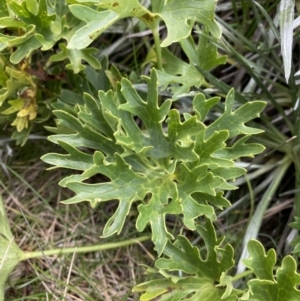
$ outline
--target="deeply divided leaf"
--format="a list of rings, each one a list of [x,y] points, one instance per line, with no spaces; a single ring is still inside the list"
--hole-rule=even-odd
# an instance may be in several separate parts
[[[233,289],[229,280],[230,276],[226,275],[227,271],[232,268],[234,263],[233,258],[233,248],[229,245],[221,246],[223,239],[217,239],[215,231],[211,221],[206,220],[206,225],[197,227],[198,232],[204,240],[206,249],[205,255],[201,253],[198,247],[192,245],[184,236],[179,236],[173,244],[168,243],[164,251],[166,258],[161,258],[156,261],[157,272],[164,276],[164,279],[153,280],[137,285],[133,291],[142,292],[141,300],[162,300],[169,301],[174,300],[178,301],[185,300],[193,301],[204,300],[208,301],[223,300],[236,300],[238,291]],[[167,272],[179,271],[181,276],[177,276],[175,273],[171,274]]]
[[[179,2],[176,0],[170,0],[172,1],[167,1],[167,3],[162,9],[160,13],[161,18],[164,20],[168,29],[168,34],[167,38],[163,41],[162,46],[165,47],[175,42],[177,42],[186,38],[190,35],[191,30],[193,26],[196,21],[206,26],[213,36],[220,38],[221,34],[221,30],[218,24],[214,19],[214,13],[216,5],[216,1],[206,0],[183,0]]]
[[[214,14],[216,6],[216,0],[184,0],[179,2],[176,0],[167,1],[153,2],[152,12],[145,7],[137,0],[124,0],[120,1],[110,0],[97,1],[83,0],[77,2],[86,3],[94,2],[101,10],[96,10],[81,4],[70,5],[70,10],[74,16],[86,24],[75,32],[67,48],[74,49],[81,49],[86,47],[98,37],[102,33],[120,19],[130,17],[136,17],[148,25],[151,29],[155,29],[160,19],[163,20],[168,30],[167,38],[162,42],[161,46],[165,47],[173,43],[178,42],[188,37],[192,30],[194,23],[198,22],[206,27],[209,32],[216,38],[220,38],[221,34],[221,30],[214,18]]]
[[[169,87],[173,95],[173,99],[177,98],[182,94],[188,93],[191,87],[200,87],[204,82],[204,77],[198,71],[194,65],[200,66],[206,70],[210,70],[219,65],[224,64],[226,60],[226,56],[220,56],[217,51],[217,47],[212,43],[204,35],[200,35],[198,43],[195,44],[194,40],[190,37],[180,41],[180,44],[190,63],[188,63],[174,55],[166,48],[162,48],[163,66],[163,70],[158,71],[159,83],[164,86]]]
[[[250,289],[250,294],[247,300],[256,301],[295,301],[300,299],[300,292],[299,288],[300,280],[300,275],[297,271],[297,265],[295,259],[291,256],[287,256],[284,258],[280,267],[276,269],[276,274],[274,274],[276,259],[276,254],[274,249],[269,250],[266,255],[264,249],[260,242],[253,240],[248,243],[248,247],[250,258],[245,260],[244,261],[245,265],[253,271],[257,278],[247,282]]]
[[[193,230],[197,228],[197,220],[201,215],[211,219],[215,218],[214,208],[228,206],[229,202],[223,197],[223,191],[237,188],[231,183],[234,179],[244,174],[245,170],[235,166],[233,159],[243,156],[252,156],[264,149],[258,145],[249,149],[245,148],[245,139],[241,140],[232,145],[230,138],[237,136],[245,137],[262,131],[245,126],[244,123],[258,116],[264,106],[263,102],[248,103],[233,111],[234,91],[230,91],[225,101],[225,111],[213,124],[207,125],[203,122],[208,110],[220,100],[216,98],[206,100],[201,93],[194,98],[194,114],[182,118],[177,110],[171,108],[172,102],[168,100],[159,105],[158,99],[156,70],[152,70],[150,78],[145,78],[148,86],[148,93],[146,100],[136,91],[128,80],[124,79],[118,84],[115,92],[99,92],[99,99],[95,99],[89,95],[85,95],[85,105],[77,105],[76,116],[61,110],[55,111],[61,129],[66,129],[66,131],[49,137],[52,142],[62,145],[67,154],[48,154],[42,157],[44,161],[56,167],[68,168],[82,171],[82,174],[71,175],[60,182],[61,186],[70,188],[76,195],[63,203],[73,203],[89,201],[93,207],[100,203],[118,199],[119,205],[115,213],[108,221],[102,236],[108,236],[121,231],[132,204],[138,202],[138,216],[135,227],[142,232],[148,224],[152,229],[152,238],[157,252],[161,255],[172,234],[166,225],[166,215],[182,215],[185,226]],[[99,174],[104,176],[109,180],[99,183],[89,183],[88,179]]]

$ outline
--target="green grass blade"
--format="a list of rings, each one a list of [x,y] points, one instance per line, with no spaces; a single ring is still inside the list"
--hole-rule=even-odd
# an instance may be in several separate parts
[[[293,25],[295,0],[281,0],[280,7],[280,18],[279,16],[280,24],[281,47],[284,66],[284,70],[286,81],[288,82],[290,76],[291,70],[292,54],[293,32]]]
[[[273,176],[273,180],[267,189],[259,203],[255,211],[247,228],[246,232],[244,236],[243,249],[237,268],[237,273],[241,273],[246,269],[242,261],[242,260],[248,257],[247,244],[250,239],[256,239],[265,213],[269,205],[269,204],[281,183],[282,179],[291,163],[290,157],[286,156],[282,160],[280,165],[275,169]]]

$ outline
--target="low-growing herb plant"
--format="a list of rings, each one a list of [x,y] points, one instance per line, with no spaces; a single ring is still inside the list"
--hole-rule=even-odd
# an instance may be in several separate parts
[[[223,191],[237,188],[231,181],[245,173],[245,169],[235,166],[233,161],[241,157],[250,157],[262,151],[261,145],[246,142],[251,134],[259,134],[261,130],[245,126],[244,123],[258,116],[265,104],[259,101],[248,103],[233,111],[234,95],[233,90],[227,95],[223,114],[208,127],[204,123],[206,115],[210,109],[219,102],[220,98],[216,97],[207,99],[200,93],[193,98],[193,115],[186,113],[182,122],[177,109],[170,109],[171,101],[165,101],[162,105],[158,106],[157,79],[156,71],[152,69],[150,78],[145,78],[148,85],[148,95],[146,100],[142,99],[127,79],[123,79],[117,86],[117,91],[100,92],[98,101],[85,93],[85,105],[79,106],[77,114],[73,115],[64,111],[53,111],[58,118],[58,127],[68,128],[68,134],[59,134],[48,137],[51,141],[60,145],[66,150],[68,154],[48,154],[42,157],[44,161],[55,166],[83,171],[80,175],[76,174],[63,179],[59,184],[74,191],[76,195],[63,203],[70,204],[88,200],[94,208],[99,203],[118,199],[119,203],[117,210],[107,223],[103,232],[104,237],[121,232],[125,219],[129,212],[133,202],[140,201],[136,226],[139,231],[143,231],[148,223],[151,225],[152,238],[157,252],[161,255],[168,241],[173,235],[166,229],[165,216],[169,214],[183,216],[183,223],[188,229],[195,230],[195,221],[200,215],[215,220],[214,206],[221,208],[229,206],[229,202],[223,197]],[[90,184],[83,181],[98,174],[105,175],[111,181],[97,184]],[[232,138],[239,138],[232,146],[226,145],[226,141]],[[139,128],[136,123],[136,117],[143,123]],[[93,154],[89,154],[84,148],[92,149]]]
[[[140,233],[150,226],[152,240],[157,256],[155,267],[145,269],[154,279],[134,286],[133,291],[141,293],[140,300],[229,300],[286,300],[298,300],[300,292],[297,288],[300,282],[295,259],[289,255],[284,258],[280,267],[276,267],[276,254],[274,250],[265,251],[261,243],[251,239],[248,244],[249,257],[242,262],[250,270],[233,276],[234,260],[234,248],[216,235],[216,211],[231,206],[223,192],[237,189],[233,182],[247,171],[238,164],[241,158],[251,158],[265,150],[261,144],[248,140],[264,131],[251,125],[252,121],[259,117],[266,104],[262,101],[247,101],[236,107],[235,91],[211,77],[225,97],[211,96],[199,91],[200,87],[209,87],[203,76],[209,79],[211,69],[225,62],[226,57],[218,55],[216,43],[221,36],[221,29],[215,18],[216,0],[126,1],[107,0],[49,1],[43,0],[1,1],[0,27],[8,29],[9,34],[1,36],[1,49],[11,49],[10,53],[2,56],[0,63],[3,71],[0,104],[6,108],[1,114],[14,116],[15,136],[24,145],[30,131],[30,125],[37,115],[39,106],[46,89],[50,89],[47,106],[55,108],[56,127],[47,128],[56,134],[49,136],[49,140],[63,148],[65,154],[49,153],[41,158],[55,168],[63,168],[77,171],[60,181],[60,185],[73,191],[75,195],[62,203],[71,204],[86,201],[93,207],[109,201],[118,201],[118,206],[104,227],[102,238],[121,233],[127,216],[133,207],[137,208],[135,224]],[[100,73],[100,64],[95,55],[97,49],[87,47],[117,22],[126,18],[136,18],[153,33],[153,42],[147,60],[153,67],[148,75],[141,76],[133,73],[123,76],[116,67],[106,68],[105,73]],[[21,260],[41,256],[41,252],[26,254],[15,245],[1,202],[0,239],[0,267],[4,272],[0,278],[0,294],[4,289],[4,284],[13,267]],[[167,226],[166,219],[171,215],[182,220],[183,228],[198,234],[204,243],[204,252],[190,242],[188,238]],[[48,70],[34,70],[25,65],[24,58],[31,62],[38,48],[48,54]],[[66,89],[58,81],[67,76],[58,70],[58,62],[71,61],[66,67],[74,72],[70,79],[76,90]],[[179,44],[187,59],[177,58],[169,46],[174,43]],[[180,101],[190,100],[190,109],[179,111],[175,106]],[[159,26],[162,22],[168,31],[165,39],[160,39]],[[191,31],[195,23],[199,23],[197,41]],[[214,110],[218,112],[213,120],[206,117]],[[57,254],[60,250],[47,250],[43,254]],[[235,283],[247,277],[242,286],[235,287]],[[96,246],[83,249],[81,251],[99,250]],[[104,59],[102,68],[108,63]],[[95,179],[103,179],[98,184]],[[56,54],[50,53],[55,48]]]
[[[245,123],[257,117],[266,104],[260,101],[250,102],[233,111],[234,91],[229,92],[225,101],[223,114],[210,125],[205,125],[204,121],[208,112],[221,100],[217,97],[206,99],[203,94],[197,94],[193,100],[193,114],[185,113],[182,122],[177,109],[171,109],[171,100],[158,104],[157,74],[153,68],[149,79],[145,77],[148,87],[147,99],[142,99],[126,78],[117,84],[117,91],[99,92],[99,100],[85,93],[85,105],[78,106],[77,115],[72,115],[64,111],[53,111],[58,118],[58,128],[67,128],[69,133],[50,136],[50,140],[60,145],[66,150],[68,154],[46,154],[42,159],[46,162],[55,166],[83,171],[82,173],[69,176],[61,181],[60,185],[74,191],[76,195],[62,203],[69,204],[87,201],[94,207],[100,203],[116,199],[120,202],[115,213],[108,221],[103,231],[103,237],[120,233],[126,218],[134,202],[139,202],[136,228],[142,232],[149,223],[151,227],[152,239],[158,255],[177,256],[177,268],[167,265],[172,260],[158,259],[157,266],[170,270],[178,269],[186,273],[193,273],[197,275],[192,282],[182,286],[178,283],[189,281],[185,277],[173,287],[174,279],[161,282],[157,287],[157,280],[147,285],[136,286],[136,290],[149,290],[154,292],[143,295],[142,300],[150,300],[162,294],[167,299],[181,294],[182,298],[195,291],[195,283],[200,282],[211,291],[212,300],[225,294],[225,288],[214,287],[221,282],[221,274],[224,273],[233,266],[233,250],[229,245],[219,251],[223,260],[219,263],[216,252],[220,247],[221,241],[217,239],[213,225],[211,221],[215,220],[214,207],[222,208],[231,205],[223,195],[225,190],[236,189],[232,181],[245,173],[245,169],[235,165],[234,160],[243,157],[251,157],[264,149],[262,145],[247,142],[251,134],[259,134],[261,130],[246,126]],[[206,241],[210,260],[201,262],[197,248],[191,246],[186,238],[179,236],[172,246],[173,234],[166,226],[166,215],[181,215],[186,228],[198,232]],[[106,176],[110,181],[92,184],[84,182],[89,178],[98,174]],[[199,286],[193,300],[197,300],[208,292]],[[206,220],[204,227],[199,225],[199,216]],[[234,144],[228,145],[232,138],[237,138]],[[189,261],[191,265],[190,269],[183,268]],[[142,121],[139,128],[135,119]],[[204,283],[201,278],[207,279]]]

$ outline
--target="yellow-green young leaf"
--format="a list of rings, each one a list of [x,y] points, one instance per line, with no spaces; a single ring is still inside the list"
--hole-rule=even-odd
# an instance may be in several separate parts
[[[47,154],[41,158],[52,166],[81,170],[82,174],[71,175],[60,182],[61,186],[71,189],[76,195],[63,203],[73,203],[88,201],[93,207],[100,203],[118,199],[119,205],[116,211],[108,221],[102,235],[107,236],[120,232],[133,202],[139,202],[136,228],[142,232],[149,223],[152,230],[152,239],[159,256],[163,251],[168,241],[173,235],[166,225],[167,214],[182,215],[184,225],[190,229],[195,229],[198,217],[205,216],[210,219],[215,219],[214,205],[221,209],[230,204],[223,196],[224,190],[236,188],[229,182],[245,173],[244,169],[236,167],[232,159],[222,158],[215,154],[227,148],[228,137],[261,132],[244,125],[245,122],[257,116],[263,107],[263,102],[248,103],[232,113],[233,92],[231,91],[226,100],[225,117],[221,116],[211,125],[207,127],[203,122],[206,113],[219,99],[206,100],[202,94],[198,95],[193,99],[194,116],[188,115],[182,120],[178,111],[171,108],[171,100],[158,104],[157,72],[153,69],[149,78],[145,77],[149,92],[144,98],[135,90],[129,80],[123,79],[116,86],[116,91],[100,91],[97,100],[85,93],[84,104],[78,105],[73,113],[61,110],[53,111],[58,119],[58,127],[66,129],[65,133],[49,136],[51,141],[60,145],[65,149],[66,154]],[[105,176],[103,182],[91,184],[85,181],[98,174]],[[242,149],[243,145],[236,147],[242,155],[251,156],[253,149]],[[245,117],[243,110],[252,107],[249,116]],[[234,155],[239,159],[239,154],[237,150]],[[234,122],[228,122],[231,115]]]
[[[24,99],[19,98],[14,100],[9,100],[8,103],[10,106],[9,108],[1,112],[2,114],[7,115],[17,112],[23,108],[24,104]]]
[[[0,3],[0,25],[1,23],[2,16],[3,17],[9,16],[9,11],[8,13],[7,5],[5,0],[1,0]]]
[[[82,63],[82,60],[86,61],[89,65],[95,69],[100,69],[101,66],[99,62],[93,55],[97,50],[96,48],[89,48],[81,50],[77,49],[67,49],[66,45],[60,42],[59,47],[62,51],[50,57],[50,61],[61,61],[65,59],[69,59],[71,63],[66,65],[67,70],[68,69],[73,69],[74,73],[78,73],[86,68]]]
[[[37,1],[35,0],[26,0],[26,6],[29,12],[30,11],[32,14],[37,15],[38,13],[39,7]]]
[[[4,86],[0,91],[0,106],[2,105],[5,100],[13,95],[20,89],[27,86],[31,86],[32,84],[30,77],[26,72],[21,71],[8,67],[5,68],[5,74],[3,71],[2,76],[2,85]],[[14,104],[11,105],[14,106]]]
[[[139,0],[125,0],[121,1],[109,0],[101,0],[99,4],[98,5],[99,7],[112,10],[118,14],[119,14],[121,18],[129,17],[132,16],[140,18],[147,22],[151,22],[151,20],[153,17],[149,10],[148,10],[143,6],[141,4]]]
[[[244,260],[245,265],[252,270],[258,279],[254,279],[247,282],[250,289],[249,300],[252,301],[295,301],[300,300],[300,292],[298,289],[300,282],[300,275],[297,271],[297,267],[296,262],[292,256],[286,256],[283,260],[281,266],[276,270],[276,274],[273,275],[274,266],[276,262],[276,255],[275,250],[271,249],[266,255],[262,245],[257,241],[253,240],[249,242],[248,247],[250,259]]]

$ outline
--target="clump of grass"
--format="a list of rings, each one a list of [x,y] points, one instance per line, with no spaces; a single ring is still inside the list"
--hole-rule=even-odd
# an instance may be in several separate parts
[[[299,109],[295,107],[298,97],[298,89],[295,85],[296,79],[292,73],[288,84],[286,82],[281,53],[278,24],[278,12],[277,7],[281,1],[263,1],[258,4],[248,1],[221,1],[218,20],[223,28],[223,37],[219,45],[220,49],[228,55],[227,65],[223,68],[219,68],[213,77],[206,73],[206,77],[219,90],[224,93],[228,87],[235,86],[237,93],[237,100],[242,103],[255,99],[267,100],[268,105],[256,126],[264,129],[265,133],[252,139],[267,146],[266,151],[248,164],[248,173],[245,178],[238,181],[240,189],[229,197],[233,206],[221,214],[220,219],[223,231],[234,241],[237,249],[241,249],[242,254],[239,258],[238,270],[242,271],[243,267],[241,260],[247,256],[246,247],[248,239],[257,237],[264,242],[266,248],[275,248],[280,256],[290,254],[292,248],[290,243],[297,233],[288,226],[294,217],[299,215],[299,205],[297,193],[299,186],[298,180],[299,174],[299,157],[296,153],[299,145],[298,136],[299,131],[298,124]],[[295,70],[299,70],[299,63],[294,55],[293,65]],[[242,225],[245,230],[237,231],[237,225]],[[217,83],[216,78],[221,79],[221,84]],[[236,238],[235,232],[239,233]],[[293,48],[296,55],[297,50]]]

